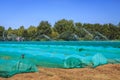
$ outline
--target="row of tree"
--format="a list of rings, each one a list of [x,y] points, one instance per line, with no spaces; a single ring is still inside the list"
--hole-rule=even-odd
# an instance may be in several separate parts
[[[39,25],[37,26],[30,26],[29,28],[25,29],[24,26],[21,26],[17,29],[12,29],[12,27],[9,27],[6,31],[5,28],[2,26],[0,26],[0,40],[18,40],[35,41],[40,41],[45,40],[43,41],[50,40],[68,40],[66,41],[75,40],[120,40],[120,22],[118,25],[110,24],[112,23],[106,24],[98,24],[100,23],[95,24],[85,23],[83,24],[79,22],[75,23],[71,20],[62,19],[58,21],[57,21],[53,27],[51,25],[48,21],[41,21]]]

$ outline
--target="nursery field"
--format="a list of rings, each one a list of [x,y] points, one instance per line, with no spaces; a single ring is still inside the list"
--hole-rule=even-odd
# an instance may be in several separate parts
[[[68,41],[54,42],[51,41],[47,42],[0,42],[0,76],[3,77],[10,77],[14,75],[19,73],[34,72],[39,72],[39,68],[38,70],[37,67],[46,68],[61,68],[65,69],[80,68],[95,68],[102,65],[109,64],[119,64],[120,62],[120,42],[106,41],[83,41],[79,42],[75,41]]]

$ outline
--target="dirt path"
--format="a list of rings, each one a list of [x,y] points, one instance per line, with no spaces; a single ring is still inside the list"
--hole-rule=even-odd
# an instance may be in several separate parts
[[[10,78],[0,78],[0,80],[120,80],[120,64],[109,64],[107,65],[100,66],[98,67],[93,69],[91,68],[87,68],[71,69],[64,69],[48,68],[39,68],[39,72],[34,73],[30,73],[18,74]]]

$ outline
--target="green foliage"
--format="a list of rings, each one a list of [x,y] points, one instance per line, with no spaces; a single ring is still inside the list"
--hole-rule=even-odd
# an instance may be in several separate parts
[[[79,23],[75,23],[75,34],[79,36],[80,37],[84,37],[85,36],[85,32],[82,30],[83,26],[82,23],[78,22]]]
[[[69,31],[74,32],[75,31],[74,26],[74,24],[72,20],[67,20],[64,19],[57,21],[54,26],[54,27],[59,34],[63,33],[64,32]]]
[[[85,35],[84,40],[93,40],[93,36],[89,35]]]
[[[29,40],[28,37],[29,37],[28,34],[27,30],[25,29],[23,33],[23,37],[22,35],[23,39],[28,40]]]
[[[4,31],[4,27],[2,26],[0,26],[0,37],[2,37]]]
[[[5,29],[4,28],[3,26],[0,26],[0,40],[2,40],[3,33]]]
[[[29,39],[30,40],[34,40],[35,37],[37,32],[37,28],[34,26],[30,26],[27,30],[28,35]]]
[[[75,26],[79,28],[83,27],[82,26],[82,23],[78,22],[74,24],[76,25]]]
[[[19,36],[23,37],[24,31],[24,26],[20,26],[20,28],[18,30],[18,36]]]
[[[7,33],[8,35],[13,33],[13,31],[11,27],[9,27],[7,31]]]
[[[56,39],[59,35],[57,31],[53,28],[51,28],[52,32],[50,36],[51,38]]]
[[[50,35],[51,33],[52,32],[50,23],[47,22],[49,21],[41,21],[37,28],[37,31],[38,35],[45,34],[46,35]]]
[[[19,26],[21,27],[17,29],[13,29],[10,27],[9,26],[8,30],[4,30],[6,29],[2,26],[0,26],[0,40],[14,40],[17,38],[15,37],[20,37],[25,39],[26,40],[35,40],[33,41],[38,40],[38,41],[55,40],[120,40],[120,23],[119,21],[118,25],[110,24],[112,23],[107,24],[103,24],[103,25],[98,23],[94,24],[86,23],[83,24],[79,22],[75,23],[71,20],[61,19],[62,20],[58,20],[52,28],[51,24],[47,21],[41,21],[39,25],[37,27],[33,26],[31,26],[27,29],[24,28],[24,26]]]

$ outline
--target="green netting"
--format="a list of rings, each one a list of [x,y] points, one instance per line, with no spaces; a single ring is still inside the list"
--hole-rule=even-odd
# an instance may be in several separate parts
[[[95,54],[97,55],[93,56],[92,60],[94,67],[95,67],[99,65],[107,64],[108,63],[107,58],[106,58],[101,54]]]
[[[73,55],[66,58],[64,62],[64,67],[67,68],[76,68],[89,67],[95,67],[100,65],[107,64],[108,63],[107,58],[106,58],[101,54],[97,53],[99,54],[93,55],[95,56],[82,57],[77,55]]]
[[[10,77],[16,74],[21,73],[31,72],[35,72],[38,71],[36,66],[30,62],[26,60],[0,60],[0,77],[7,77],[5,78]]]
[[[75,55],[67,57],[66,58],[64,62],[64,67],[67,68],[78,68],[82,67],[82,63],[79,57],[80,56],[76,56]]]
[[[20,42],[7,42],[5,43],[0,43],[0,61],[2,64],[1,64],[0,65],[1,66],[0,68],[1,76],[4,71],[5,74],[9,74],[9,75],[13,73],[14,74],[18,72],[19,74],[22,69],[18,69],[18,63],[20,64],[19,68],[22,68],[23,66],[27,67],[23,69],[28,69],[29,66],[35,65],[42,67],[55,68],[75,68],[92,67],[96,67],[100,65],[111,63],[117,64],[115,63],[120,63],[120,49],[118,44],[120,44],[120,42],[115,42],[117,43],[111,42],[99,42],[101,43],[95,42],[54,42],[42,42]],[[21,60],[22,56],[24,53],[24,59]],[[4,66],[10,65],[10,67],[6,67]],[[6,61],[2,63],[3,59],[5,60]],[[27,72],[27,70],[22,71],[25,72]],[[15,66],[14,70],[11,69],[14,69],[12,68]],[[8,68],[9,71],[6,71],[7,69]],[[28,65],[28,62],[31,63]],[[3,68],[1,68],[2,66],[3,63]],[[23,65],[23,63],[25,64],[27,65]],[[31,65],[30,64],[32,63],[34,63]],[[11,70],[13,71],[10,73]],[[25,60],[25,61],[22,60],[26,59]]]

